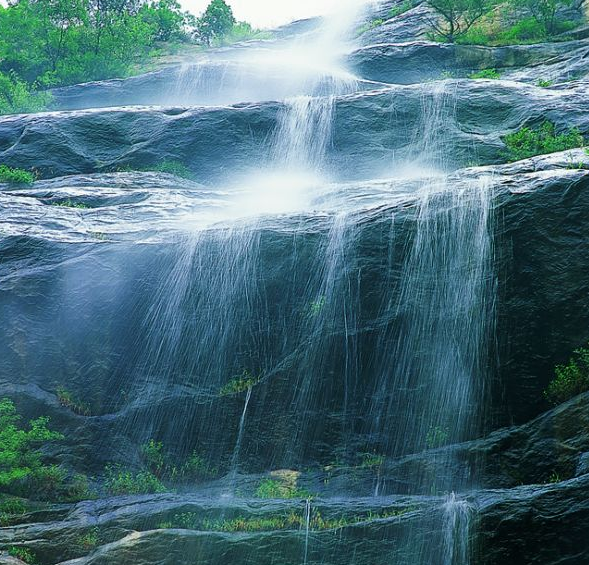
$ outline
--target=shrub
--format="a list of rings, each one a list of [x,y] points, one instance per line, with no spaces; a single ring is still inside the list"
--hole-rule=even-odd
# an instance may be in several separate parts
[[[248,370],[244,370],[242,375],[234,377],[220,389],[219,394],[221,396],[226,396],[235,395],[244,392],[258,384],[261,380],[261,376],[253,376]]]
[[[49,420],[46,416],[29,421],[28,430],[19,426],[20,417],[17,412],[13,402],[5,398],[0,401],[0,487],[6,491],[18,494],[28,494],[37,498],[52,497],[64,478],[64,472],[55,466],[48,466],[43,464],[41,454],[41,448],[54,441],[63,439],[62,435],[47,428]]]
[[[303,489],[298,488],[296,484],[296,478],[293,480],[283,478],[281,479],[271,479],[267,478],[262,480],[255,492],[255,496],[262,499],[302,499],[312,497],[311,493]]]
[[[36,558],[32,551],[25,547],[19,546],[13,546],[8,549],[9,555],[18,559],[28,564],[33,565],[37,563]]]
[[[538,79],[537,84],[537,86],[543,88],[547,88],[553,85],[554,83],[554,81],[553,80],[543,79]]]
[[[546,121],[539,128],[535,129],[525,127],[514,133],[506,135],[503,140],[507,148],[506,157],[511,162],[529,158],[538,155],[552,153],[580,147],[584,146],[584,140],[583,136],[577,128],[573,128],[566,132],[557,135],[554,123]]]
[[[79,400],[69,391],[62,387],[59,387],[56,392],[56,395],[60,404],[76,414],[84,416],[91,416],[91,410],[88,404]],[[78,206],[70,201],[65,201],[54,205],[68,207],[76,207],[87,208],[87,206],[83,205]],[[71,205],[65,203],[67,202],[71,203]]]
[[[50,94],[45,92],[39,92],[22,80],[13,72],[4,73],[0,71],[0,114],[26,113],[44,111],[49,105],[52,98]]]
[[[549,385],[544,394],[547,400],[552,404],[556,405],[566,401],[575,396],[584,392],[589,391],[589,349],[581,348],[575,351],[573,356],[566,365],[558,365],[555,369],[555,377]]]
[[[124,469],[117,465],[106,467],[105,488],[109,494],[117,496],[122,495],[128,495],[151,494],[167,492],[168,489],[164,486],[156,476],[149,472],[145,471],[134,473]]]
[[[405,0],[403,3],[393,7],[389,12],[388,17],[391,18],[397,17],[407,12],[413,8],[415,4],[414,0]]]
[[[546,37],[559,31],[558,20],[557,14],[560,8],[564,7],[568,7],[573,4],[573,0],[510,0],[511,5],[517,10],[523,10],[531,14],[530,20],[534,21],[538,27],[539,33]]]
[[[32,184],[35,179],[34,173],[22,169],[12,168],[5,165],[0,165],[0,182],[8,183],[13,184]]]
[[[469,77],[471,79],[491,79],[495,80],[500,79],[501,75],[496,69],[486,69],[471,74]]]

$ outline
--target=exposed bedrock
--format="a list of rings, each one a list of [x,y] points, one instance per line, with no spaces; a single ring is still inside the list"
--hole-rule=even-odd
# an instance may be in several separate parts
[[[403,327],[395,307],[403,266],[415,228],[416,197],[353,214],[335,230],[331,214],[269,219],[230,233],[220,227],[192,236],[159,221],[157,200],[122,205],[122,216],[112,216],[111,207],[84,210],[56,207],[38,199],[67,195],[67,181],[54,180],[23,191],[4,212],[15,223],[32,213],[46,222],[47,234],[4,236],[0,242],[2,252],[0,310],[3,320],[0,362],[0,395],[12,396],[27,417],[47,413],[66,434],[67,442],[53,456],[87,473],[99,474],[108,460],[138,461],[137,445],[156,436],[185,454],[196,448],[226,470],[234,450],[244,395],[221,393],[223,386],[245,370],[263,379],[253,387],[241,457],[244,468],[259,471],[306,462],[330,463],[336,446],[344,443],[350,453],[383,449],[371,415],[371,401],[394,364],[394,344]],[[498,348],[490,353],[498,358],[489,426],[528,420],[547,408],[542,393],[553,376],[554,365],[589,339],[589,312],[581,299],[589,291],[589,252],[584,244],[589,236],[589,176],[582,162],[586,156],[581,150],[495,168],[462,170],[447,180],[456,191],[491,174],[493,225],[496,262],[493,275],[498,283],[497,322]],[[64,386],[87,405],[91,416],[78,415],[60,404],[56,391]],[[553,471],[570,474],[573,463],[544,458],[534,481]],[[134,175],[96,177],[95,181],[112,191]],[[380,424],[386,429],[396,426],[403,415],[402,402]],[[128,221],[136,205],[145,212],[137,226],[150,225],[146,233]],[[328,279],[322,269],[326,249],[331,249],[334,272]],[[72,244],[67,232],[97,234]],[[113,234],[100,236],[100,222],[107,218]],[[225,276],[236,256],[242,257],[242,267]],[[225,323],[205,322],[215,312]],[[152,323],[152,311],[162,312],[157,324]],[[351,350],[358,363],[345,365]],[[580,162],[580,169],[567,169],[569,162]],[[124,203],[122,195],[114,192],[109,197]],[[449,200],[449,209],[449,214],[459,202]],[[188,183],[185,190],[203,190]],[[511,485],[498,479],[489,484]],[[76,182],[90,184],[90,176]]]
[[[501,73],[524,81],[535,82],[540,78],[549,79],[556,81],[578,77],[580,73],[589,71],[589,62],[587,58],[589,51],[589,42],[585,40],[556,43],[494,47],[438,43],[423,41],[407,43],[396,43],[386,42],[361,48],[350,54],[350,67],[360,76],[368,80],[394,84],[409,84],[455,76],[460,77],[485,69],[494,69]]]
[[[554,90],[503,81],[447,81],[446,83],[393,87],[383,90],[340,97],[335,102],[332,142],[328,148],[326,168],[336,171],[339,179],[372,178],[376,175],[391,176],[395,165],[415,159],[445,163],[448,168],[474,163],[489,164],[505,161],[505,149],[501,136],[526,124],[538,124],[547,119],[556,123],[559,129],[578,127],[583,134],[589,132],[586,85]],[[0,159],[11,166],[37,169],[44,177],[146,166],[166,160],[176,160],[184,162],[201,182],[228,180],[252,172],[252,164],[268,164],[273,132],[280,112],[285,111],[285,106],[278,103],[263,103],[220,108],[163,109],[147,108],[78,111],[4,117],[0,119]]]

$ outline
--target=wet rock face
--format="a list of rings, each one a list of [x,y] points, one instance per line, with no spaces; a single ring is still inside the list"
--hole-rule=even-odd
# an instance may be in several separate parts
[[[475,163],[490,164],[505,161],[505,148],[500,137],[525,125],[538,125],[548,118],[564,131],[577,126],[583,134],[589,132],[589,120],[584,108],[588,87],[581,85],[558,91],[498,81],[451,81],[443,85],[403,86],[342,97],[335,102],[332,141],[327,154],[327,165],[341,181],[369,177],[375,170],[387,175],[395,164],[416,158],[446,163],[449,168]],[[228,108],[99,110],[9,117],[0,122],[0,156],[5,163],[15,167],[34,168],[46,177],[111,170],[127,167],[141,168],[167,160],[184,162],[200,182],[222,182],[252,172],[252,162],[268,163],[273,131],[284,106],[277,103],[261,103]],[[424,138],[423,148],[414,143],[428,127],[436,133]]]
[[[589,519],[589,505],[587,495],[589,484],[589,477],[585,477],[564,483],[543,487],[527,487],[515,489],[504,498],[493,500],[493,494],[489,495],[490,501],[481,510],[477,525],[479,533],[477,562],[486,565],[514,564],[539,565],[548,563],[556,565],[572,565],[586,562],[589,558],[589,542],[586,535],[586,526]]]

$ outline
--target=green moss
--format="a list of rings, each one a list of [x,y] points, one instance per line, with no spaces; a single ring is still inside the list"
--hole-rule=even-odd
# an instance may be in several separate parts
[[[573,356],[566,365],[558,365],[555,369],[555,377],[549,385],[544,394],[547,400],[552,404],[556,405],[566,401],[581,393],[589,391],[589,349],[581,348],[575,351]]]
[[[468,78],[473,79],[489,79],[496,80],[501,78],[501,74],[495,69],[486,69],[470,74]]]
[[[565,132],[558,134],[554,124],[546,120],[539,128],[534,129],[525,127],[514,133],[506,135],[503,140],[507,148],[505,156],[510,162],[516,161],[532,157],[538,155],[552,153],[580,147],[584,146],[584,140],[583,136],[577,128],[573,128]]]
[[[32,184],[35,180],[35,174],[29,171],[21,169],[15,168],[11,168],[5,165],[0,165],[0,182],[12,184]]]

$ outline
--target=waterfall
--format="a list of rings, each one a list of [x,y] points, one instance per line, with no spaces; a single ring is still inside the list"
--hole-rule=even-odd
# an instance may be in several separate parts
[[[459,499],[455,493],[451,493],[447,498],[444,504],[444,536],[442,565],[470,565],[470,549],[469,545],[470,525],[472,510],[467,501]]]
[[[246,419],[247,411],[252,392],[252,387],[248,387],[245,398],[244,405],[239,424],[237,438],[231,460],[231,468],[230,475],[234,484],[239,470],[239,459]]]

